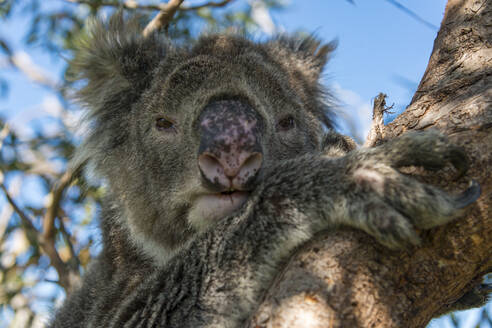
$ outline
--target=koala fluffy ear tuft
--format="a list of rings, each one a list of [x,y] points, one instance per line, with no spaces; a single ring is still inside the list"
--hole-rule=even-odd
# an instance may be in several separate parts
[[[108,100],[123,92],[138,95],[149,86],[153,71],[165,55],[168,46],[166,41],[154,34],[144,38],[142,34],[143,27],[139,16],[128,20],[124,18],[121,11],[111,17],[109,21],[105,23],[97,19],[89,21],[87,34],[77,42],[77,47],[74,58],[70,63],[67,73],[68,79],[74,81],[83,81],[85,84],[77,94],[77,99],[95,111],[101,109]]]
[[[296,69],[311,82],[317,82],[323,70],[325,65],[329,59],[331,54],[336,49],[338,41],[334,40],[326,44],[323,44],[318,40],[312,36],[280,36],[271,43],[271,49],[280,56],[288,59],[287,65]]]
[[[127,144],[129,127],[131,121],[132,105],[138,101],[146,89],[150,87],[155,71],[161,62],[170,56],[171,47],[166,39],[154,33],[144,37],[142,33],[144,19],[140,16],[134,16],[130,19],[124,18],[122,12],[118,12],[106,22],[96,19],[89,21],[86,35],[77,41],[74,57],[69,64],[67,72],[67,79],[77,83],[75,97],[87,110],[83,120],[90,125],[83,144],[79,147],[71,161],[71,167],[78,167],[87,162],[92,172],[98,172],[98,165],[104,162],[108,153]]]

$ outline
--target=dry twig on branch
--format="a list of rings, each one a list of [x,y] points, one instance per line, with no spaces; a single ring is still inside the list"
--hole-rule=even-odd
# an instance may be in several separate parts
[[[384,113],[391,113],[390,111],[393,107],[393,105],[386,107],[386,94],[380,92],[374,99],[373,110],[372,123],[370,131],[364,144],[365,147],[371,147],[375,146],[385,138],[384,130]]]

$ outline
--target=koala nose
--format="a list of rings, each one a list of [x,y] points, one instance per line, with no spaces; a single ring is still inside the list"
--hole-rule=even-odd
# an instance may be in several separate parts
[[[198,166],[207,187],[215,191],[242,190],[248,190],[261,169],[263,158],[259,137],[260,130],[259,126],[260,120],[259,115],[248,105],[236,100],[223,100],[213,102],[205,107],[199,118],[200,130],[200,145],[198,157]]]
[[[262,164],[262,155],[256,152],[249,154],[244,152],[238,156],[231,156],[227,154],[223,157],[217,157],[213,154],[207,152],[200,155],[198,161],[199,167],[204,178],[216,185],[219,185],[221,190],[224,189],[232,189],[241,190],[246,188],[250,180],[255,177],[257,173],[260,169]]]

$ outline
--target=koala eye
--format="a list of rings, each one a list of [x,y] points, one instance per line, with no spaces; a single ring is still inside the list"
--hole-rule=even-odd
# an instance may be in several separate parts
[[[281,131],[287,131],[293,129],[296,125],[295,119],[291,116],[287,116],[279,121],[278,124],[278,130]]]
[[[157,130],[161,131],[168,132],[174,131],[175,128],[174,123],[166,119],[161,117],[162,118],[157,118],[155,123]]]

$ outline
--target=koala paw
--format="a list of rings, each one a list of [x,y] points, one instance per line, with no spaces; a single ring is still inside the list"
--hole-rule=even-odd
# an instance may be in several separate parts
[[[396,249],[419,244],[420,240],[415,229],[426,229],[445,224],[460,215],[465,207],[475,202],[480,195],[480,185],[475,181],[471,181],[469,187],[459,195],[451,195],[435,187],[420,182],[397,171],[398,167],[413,165],[418,165],[431,170],[442,168],[449,162],[462,174],[467,170],[468,166],[466,155],[462,149],[449,143],[445,137],[435,132],[412,132],[393,140],[379,147],[357,151],[354,155],[357,159],[351,169],[351,178],[354,183],[354,190],[359,192],[352,193],[358,200],[351,200],[351,204],[359,204],[352,207],[349,214],[354,221],[356,226],[361,228],[376,238],[379,242],[392,249]]]

